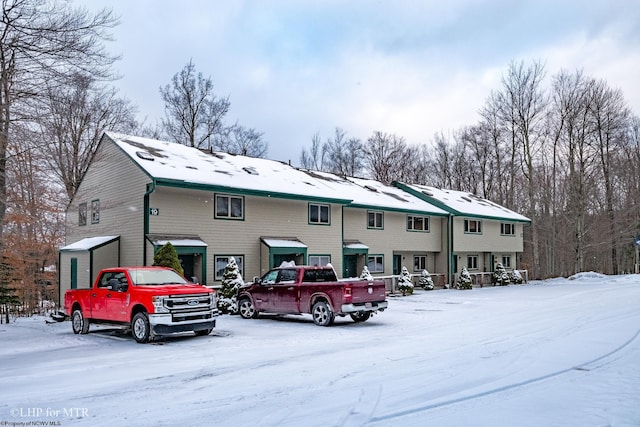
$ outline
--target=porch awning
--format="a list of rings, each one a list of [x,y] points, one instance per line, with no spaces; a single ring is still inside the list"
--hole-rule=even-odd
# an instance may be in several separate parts
[[[119,240],[119,236],[96,236],[82,239],[76,242],[66,246],[60,248],[59,251],[90,251],[97,248],[113,242]]]
[[[354,240],[352,241],[343,241],[343,254],[346,255],[368,254],[369,247],[359,241]]]
[[[308,247],[307,245],[300,241],[296,238],[273,238],[261,237],[261,241],[270,248],[286,248],[307,249]]]
[[[207,243],[203,241],[200,237],[196,236],[178,235],[153,235],[151,234],[146,236],[151,242],[154,246],[162,246],[167,243],[171,243],[175,247],[208,247]]]

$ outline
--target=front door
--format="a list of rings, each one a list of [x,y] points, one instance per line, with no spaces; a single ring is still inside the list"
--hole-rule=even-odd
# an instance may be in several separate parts
[[[402,256],[400,255],[393,255],[393,275],[398,275],[401,273],[402,263]]]
[[[357,269],[357,255],[344,255],[344,262],[343,277],[346,278],[358,277],[359,275]]]
[[[192,280],[192,278],[197,276],[194,271],[194,254],[178,254],[178,258],[183,269],[184,277],[188,280]]]

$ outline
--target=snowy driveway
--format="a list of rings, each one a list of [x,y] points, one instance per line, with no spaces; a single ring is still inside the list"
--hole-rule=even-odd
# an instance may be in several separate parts
[[[416,291],[413,296],[390,298],[390,308],[361,325],[340,317],[330,328],[316,327],[308,316],[244,320],[236,316],[222,316],[212,336],[169,338],[156,344],[143,345],[113,332],[94,332],[84,336],[72,334],[69,323],[45,325],[42,319],[21,319],[9,326],[0,324],[0,423],[53,421],[63,426],[324,426],[523,425],[638,426],[640,417],[640,276],[605,277],[586,273],[575,280],[557,279],[535,284],[469,290]]]

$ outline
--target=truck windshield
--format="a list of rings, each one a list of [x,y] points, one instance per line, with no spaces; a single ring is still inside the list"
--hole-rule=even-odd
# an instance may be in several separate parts
[[[131,278],[135,285],[157,285],[180,284],[186,284],[188,283],[182,276],[171,270],[130,269],[129,272]]]

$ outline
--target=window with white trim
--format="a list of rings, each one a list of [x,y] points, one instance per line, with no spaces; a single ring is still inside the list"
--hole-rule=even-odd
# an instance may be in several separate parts
[[[79,206],[79,214],[78,225],[81,226],[86,226],[87,224],[87,204],[86,202],[84,203],[80,203]]]
[[[330,256],[326,255],[309,255],[308,260],[308,265],[315,266],[325,266],[329,264],[330,264]]]
[[[220,255],[214,257],[215,273],[214,280],[222,280],[227,265],[232,257],[235,258],[236,263],[238,267],[238,270],[244,278],[244,256],[240,255]]]
[[[97,200],[93,200],[91,203],[91,224],[95,224],[99,223],[100,217],[100,202],[97,198]]]
[[[309,203],[309,224],[315,224],[330,225],[330,205],[324,204],[313,204]]]
[[[369,255],[367,259],[367,266],[370,272],[373,273],[380,273],[384,272],[384,256],[382,255]]]
[[[377,211],[368,211],[367,214],[368,220],[367,224],[367,228],[374,229],[383,229],[383,218],[384,220],[383,212]]]
[[[240,196],[235,196],[223,194],[215,194],[215,218],[222,219],[229,219],[240,220],[244,219],[244,198]]]
[[[512,267],[511,262],[511,256],[507,255],[503,255],[502,258],[502,265],[507,269],[511,268]]]
[[[407,215],[407,230],[414,231],[420,231],[429,232],[429,217],[412,215]]]
[[[515,224],[513,223],[501,223],[501,235],[511,236],[515,236]]]
[[[468,255],[467,258],[467,269],[470,270],[477,270],[478,268],[478,255]]]
[[[416,272],[420,271],[428,269],[427,268],[427,256],[425,255],[414,255],[414,266],[413,271]]]
[[[465,219],[464,222],[464,232],[466,233],[477,234],[481,234],[482,232],[482,221],[478,220],[470,219]]]

